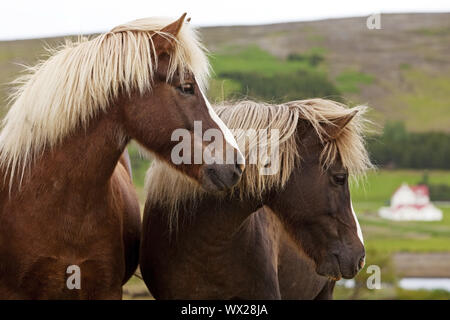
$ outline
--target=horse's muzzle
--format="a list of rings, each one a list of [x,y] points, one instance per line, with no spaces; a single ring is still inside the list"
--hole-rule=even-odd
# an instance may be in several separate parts
[[[225,191],[231,188],[238,183],[241,177],[243,170],[244,166],[236,163],[237,164],[213,164],[205,165],[201,168],[202,172],[200,182],[203,188],[207,191],[211,191],[216,192]]]

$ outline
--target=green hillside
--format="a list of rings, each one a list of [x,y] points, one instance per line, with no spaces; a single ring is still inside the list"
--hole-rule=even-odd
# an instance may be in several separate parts
[[[450,13],[421,14],[390,14],[381,16],[382,30],[367,30],[364,17],[255,26],[213,27],[200,29],[202,36],[211,53],[211,61],[215,73],[209,94],[213,101],[226,99],[247,97],[275,101],[308,97],[312,95],[329,97],[354,103],[368,103],[374,110],[371,117],[382,124],[386,119],[404,121],[408,130],[417,131],[440,130],[450,132],[450,58],[449,54],[450,32]],[[0,106],[4,108],[7,91],[6,84],[19,74],[21,68],[18,64],[35,64],[39,58],[45,58],[44,45],[54,46],[63,40],[57,39],[9,41],[0,43]],[[309,83],[311,88],[304,89]]]
[[[448,54],[450,39],[450,14],[398,14],[394,15],[382,15],[382,30],[368,30],[365,26],[365,18],[355,18],[256,26],[217,27],[203,28],[201,32],[207,46],[211,51],[211,61],[216,75],[211,84],[210,96],[215,100],[246,97],[261,98],[259,94],[252,92],[248,85],[236,80],[236,73],[244,74],[246,80],[249,74],[263,76],[264,83],[292,82],[294,88],[304,84],[291,78],[303,78],[299,73],[314,74],[316,80],[325,83],[327,78],[338,90],[308,91],[298,95],[302,97],[309,93],[334,97],[338,96],[354,103],[367,103],[375,109],[374,118],[382,122],[386,119],[405,121],[408,130],[420,131],[439,130],[450,131],[450,58]],[[45,54],[44,45],[54,46],[63,39],[47,39],[4,42],[0,42],[0,82],[3,86],[0,91],[0,105],[4,107],[7,86],[3,85],[11,80],[22,70],[18,64],[33,64]],[[274,98],[298,98],[291,94],[283,95],[283,88],[274,89],[274,94],[282,95]],[[310,64],[314,56],[320,60],[317,64]]]
[[[380,218],[377,213],[379,208],[383,206],[388,206],[388,202],[391,196],[402,183],[407,183],[411,185],[415,185],[421,182],[426,171],[428,178],[428,182],[432,184],[443,184],[450,185],[450,171],[438,170],[434,171],[398,170],[377,170],[369,173],[366,180],[357,185],[352,185],[351,192],[352,200],[364,233],[367,248],[384,252],[407,251],[415,252],[444,251],[450,251],[450,207],[446,206],[440,207],[444,214],[443,221],[424,222],[420,221],[391,221]]]
[[[277,73],[296,73],[300,70],[320,73],[328,78],[335,86],[342,99],[351,103],[362,103],[370,105],[374,110],[371,117],[381,124],[386,120],[397,121],[404,121],[407,129],[413,131],[450,131],[450,46],[450,14],[394,14],[381,16],[382,30],[367,30],[365,23],[366,17],[256,26],[245,26],[206,28],[201,31],[212,54],[212,63],[215,68],[216,78],[212,86],[212,98],[226,98],[236,90],[253,97],[251,90],[241,89],[234,79],[227,78],[223,75],[237,70],[248,75],[255,72],[262,75],[274,77]],[[318,64],[309,63],[314,55],[319,58]],[[334,97],[336,92],[332,90],[329,96]],[[301,58],[291,62],[293,57]]]

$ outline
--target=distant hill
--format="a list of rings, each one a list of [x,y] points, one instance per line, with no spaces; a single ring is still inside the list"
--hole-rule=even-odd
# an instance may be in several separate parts
[[[330,79],[343,97],[352,103],[366,103],[374,108],[373,118],[381,123],[387,119],[404,121],[408,129],[414,131],[425,131],[436,130],[450,132],[450,13],[426,13],[420,14],[381,14],[381,30],[367,30],[365,17],[254,26],[210,27],[201,29],[202,38],[211,52],[211,60],[217,76],[212,84],[210,95],[214,100],[233,97],[232,93],[236,91],[252,93],[252,88],[242,88],[243,84],[249,87],[246,74],[260,74],[263,80],[285,73],[311,71]],[[0,42],[0,83],[4,84],[17,76],[21,68],[13,63],[34,64],[44,52],[44,40],[22,40],[16,41]],[[61,42],[62,38],[44,39],[51,47]],[[0,91],[0,105],[5,106],[5,86]]]

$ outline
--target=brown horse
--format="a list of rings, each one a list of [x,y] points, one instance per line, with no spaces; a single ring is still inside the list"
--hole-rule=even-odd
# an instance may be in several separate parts
[[[246,101],[230,106],[220,106],[215,109],[227,125],[234,130],[241,150],[245,153],[247,166],[241,181],[232,192],[219,195],[204,192],[160,161],[155,160],[147,173],[148,196],[145,208],[140,258],[141,270],[145,282],[156,299],[331,299],[336,279],[354,277],[364,263],[365,253],[360,229],[351,204],[348,181],[349,174],[357,176],[371,166],[363,141],[363,106],[349,109],[342,105],[328,100],[314,99],[277,105],[260,104]],[[265,141],[255,134],[255,130],[261,130],[269,136]],[[267,142],[278,132],[278,147]],[[268,174],[265,170],[273,166],[279,169]],[[261,149],[270,151],[260,158]]]
[[[118,27],[93,39],[67,45],[57,51],[46,61],[31,70],[30,74],[21,79],[0,135],[0,299],[81,299],[121,298],[122,286],[137,268],[140,231],[139,204],[131,182],[126,155],[121,157],[129,140],[133,139],[200,185],[210,190],[223,190],[236,183],[242,170],[242,164],[172,164],[171,150],[177,142],[171,140],[171,133],[181,127],[192,134],[194,121],[201,121],[204,129],[221,130],[226,138],[225,144],[237,145],[230,133],[214,112],[202,92],[208,73],[209,66],[203,48],[189,24],[184,23],[184,16],[172,23],[166,19],[141,19]]]

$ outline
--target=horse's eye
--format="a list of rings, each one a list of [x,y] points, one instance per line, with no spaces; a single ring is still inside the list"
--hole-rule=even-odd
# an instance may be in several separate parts
[[[347,174],[337,174],[333,175],[334,182],[339,185],[344,185],[346,183],[347,179]]]
[[[180,91],[186,94],[190,94],[193,95],[194,93],[194,88],[193,84],[189,83],[185,83],[181,85],[178,88]]]

